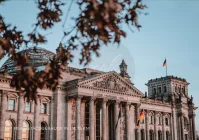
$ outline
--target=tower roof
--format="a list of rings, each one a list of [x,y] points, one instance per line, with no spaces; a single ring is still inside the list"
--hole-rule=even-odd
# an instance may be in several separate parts
[[[178,81],[184,82],[188,84],[189,84],[186,80],[186,79],[175,76],[171,75],[172,76],[167,76],[154,79],[149,80],[148,83],[160,81],[165,80],[180,80]]]

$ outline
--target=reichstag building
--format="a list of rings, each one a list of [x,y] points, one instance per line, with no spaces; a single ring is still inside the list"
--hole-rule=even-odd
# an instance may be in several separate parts
[[[148,93],[143,93],[138,89],[134,85],[130,80],[128,73],[127,65],[124,60],[119,64],[120,73],[114,72],[105,72],[87,68],[79,69],[67,66],[63,69],[62,78],[60,84],[55,92],[53,92],[47,88],[38,91],[37,106],[33,101],[29,102],[14,89],[10,87],[11,76],[18,70],[15,63],[9,58],[2,66],[0,71],[4,71],[7,65],[7,70],[5,74],[0,74],[0,140],[196,140],[195,111],[197,108],[193,102],[193,97],[189,95],[188,87],[189,83],[185,79],[173,76],[168,76],[149,80],[146,85],[148,88]],[[49,60],[54,54],[54,53],[39,47],[36,52],[31,48],[18,53],[25,53],[30,56],[31,60],[28,65],[33,66],[39,70],[45,67]],[[141,110],[144,110],[144,120],[141,121],[139,127],[136,128],[137,121]]]

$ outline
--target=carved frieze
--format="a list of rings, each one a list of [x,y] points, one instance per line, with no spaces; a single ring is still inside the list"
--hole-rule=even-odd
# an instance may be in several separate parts
[[[126,87],[121,85],[120,83],[119,85],[119,80],[115,75],[111,75],[105,78],[101,81],[97,81],[94,83],[93,84],[94,87],[107,89],[111,90],[115,90],[123,92],[126,92],[127,90],[127,88]]]

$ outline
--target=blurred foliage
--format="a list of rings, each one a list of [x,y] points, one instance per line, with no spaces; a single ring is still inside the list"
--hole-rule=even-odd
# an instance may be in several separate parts
[[[74,26],[70,31],[66,31],[63,29],[64,34],[62,40],[67,37],[69,37],[66,43],[60,43],[56,51],[57,51],[56,55],[52,58],[44,71],[37,72],[34,68],[30,66],[26,69],[25,67],[27,63],[30,59],[26,54],[22,54],[16,53],[22,46],[27,46],[30,44],[34,44],[34,46],[37,46],[38,44],[47,42],[46,36],[42,34],[38,31],[51,29],[55,24],[61,22],[61,18],[63,11],[60,9],[65,5],[64,1],[60,0],[34,0],[39,10],[34,28],[28,35],[24,36],[22,31],[17,30],[17,27],[13,27],[9,24],[4,21],[3,15],[0,15],[0,59],[2,59],[6,54],[14,60],[20,69],[13,77],[11,83],[11,87],[15,88],[22,93],[24,93],[28,100],[32,99],[36,101],[38,88],[42,89],[45,86],[53,90],[55,90],[58,84],[58,80],[61,76],[62,67],[66,65],[68,61],[72,61],[73,57],[74,57],[71,52],[77,48],[81,48],[81,55],[80,64],[87,65],[91,60],[91,54],[94,53],[99,57],[99,52],[100,47],[109,43],[120,43],[122,37],[126,37],[126,33],[121,27],[122,24],[126,24],[130,28],[135,26],[139,30],[141,26],[138,22],[138,17],[146,7],[146,5],[142,4],[141,0],[137,0],[137,1],[133,3],[132,0],[76,0],[78,1],[71,0],[71,2],[76,2],[80,10],[79,15],[74,19],[76,24]],[[2,2],[6,2],[6,0],[0,0],[0,5]],[[37,48],[35,47],[35,53]],[[67,16],[65,19],[67,20]]]

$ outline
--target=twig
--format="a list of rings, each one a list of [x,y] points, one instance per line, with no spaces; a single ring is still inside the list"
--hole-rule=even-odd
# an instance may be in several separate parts
[[[71,3],[70,1],[69,7],[66,13],[66,14],[63,25],[62,25],[64,29],[66,21],[69,15],[69,13],[71,9],[72,5],[74,1],[75,0],[71,0]]]

